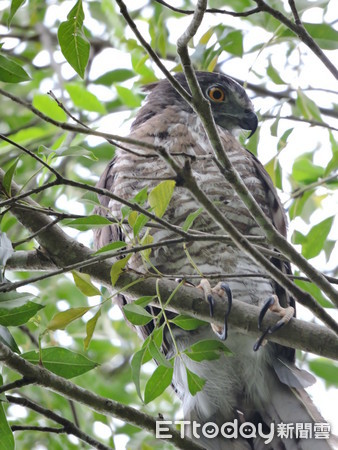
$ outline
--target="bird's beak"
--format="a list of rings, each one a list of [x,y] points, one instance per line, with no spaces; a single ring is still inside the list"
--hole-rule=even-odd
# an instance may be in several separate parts
[[[258,119],[255,113],[253,112],[248,112],[240,119],[239,124],[240,127],[245,130],[250,130],[251,132],[249,136],[247,137],[249,138],[254,134],[257,128],[258,124]]]

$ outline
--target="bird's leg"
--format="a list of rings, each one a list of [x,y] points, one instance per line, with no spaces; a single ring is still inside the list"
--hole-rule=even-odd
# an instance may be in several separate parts
[[[266,340],[265,338],[267,334],[271,334],[273,333],[289,322],[294,315],[294,309],[291,305],[285,308],[280,305],[277,295],[274,295],[268,299],[263,306],[260,312],[258,320],[258,327],[260,331],[262,328],[262,322],[265,315],[268,310],[275,312],[281,316],[281,318],[275,325],[268,327],[256,342],[254,346],[254,351],[258,350],[260,346],[265,344]]]
[[[227,296],[228,303],[228,307],[224,317],[224,326],[220,326],[213,324],[211,324],[212,329],[215,333],[221,340],[225,340],[227,337],[227,323],[228,317],[230,313],[232,304],[232,293],[229,285],[223,282],[219,282],[214,288],[211,288],[209,281],[206,279],[202,279],[200,284],[196,287],[203,290],[205,298],[209,305],[210,317],[213,317],[214,313],[214,294],[215,294],[221,297]]]

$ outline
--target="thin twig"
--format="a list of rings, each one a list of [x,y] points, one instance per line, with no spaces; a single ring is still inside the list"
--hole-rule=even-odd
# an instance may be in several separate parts
[[[55,175],[58,180],[62,176],[58,173],[59,172],[46,163],[46,162],[33,152],[17,143],[15,143],[15,146],[31,157],[37,161],[43,166],[45,167]],[[8,143],[13,144],[13,141],[2,134],[0,134],[0,138]]]
[[[19,241],[15,242],[12,243],[13,248],[14,248],[22,244],[31,240],[39,234],[44,231],[51,227],[60,221],[60,218],[56,218],[51,222],[47,224],[32,234],[25,238]]]
[[[24,377],[22,377],[22,378],[10,383],[0,386],[0,394],[7,391],[20,388],[27,385],[34,384],[34,381],[31,380]]]
[[[264,114],[260,117],[263,119],[274,119],[278,118],[280,120],[288,120],[298,122],[307,123],[311,125],[312,126],[317,126],[321,127],[326,128],[333,131],[338,131],[338,128],[332,126],[324,122],[302,118],[293,115],[287,116],[277,116],[270,114]]]
[[[0,202],[0,208],[10,205],[14,204],[20,200],[24,199],[25,197],[30,196],[43,191],[52,187],[59,185],[59,180],[57,179],[51,182],[50,182],[38,187],[16,195]],[[11,141],[12,144],[15,145],[14,141]]]
[[[156,419],[146,414],[128,406],[106,398],[97,395],[85,389],[80,387],[65,379],[52,373],[40,366],[32,364],[10,351],[10,349],[0,342],[0,358],[7,366],[20,373],[24,373],[34,377],[38,384],[69,398],[86,405],[90,408],[100,413],[115,417],[145,429],[154,434],[156,429]],[[27,399],[11,396],[7,396],[8,401],[29,408],[66,427],[69,434],[73,434],[85,442],[100,450],[111,450],[107,446],[97,441],[76,427],[73,423],[49,410],[38,405]],[[203,448],[188,438],[182,439],[179,432],[170,428],[170,432],[172,437],[168,440],[178,448],[184,450],[202,450]]]
[[[67,433],[67,431],[64,427],[60,428],[52,427],[32,426],[31,426],[11,425],[11,429],[13,432],[20,431],[36,431],[50,433],[58,434]]]
[[[227,154],[224,149],[217,130],[211,111],[210,105],[203,95],[196,78],[189,55],[187,45],[193,34],[197,28],[197,24],[201,22],[203,15],[203,8],[207,3],[204,1],[199,1],[197,6],[196,13],[197,22],[195,22],[193,17],[193,23],[178,40],[177,48],[189,87],[193,95],[192,104],[195,111],[199,116],[203,124],[218,161],[217,165],[224,176],[233,187],[250,212],[252,216],[263,230],[269,242],[302,270],[314,283],[318,285],[334,303],[338,306],[338,293],[324,277],[301,255],[292,246],[275,228],[269,221],[259,205],[232,164]],[[309,300],[314,308],[316,303],[312,296]],[[326,317],[332,324],[332,318]],[[328,316],[324,310],[321,314]],[[308,293],[302,293],[307,297]]]
[[[66,122],[59,122],[44,114],[36,108],[30,103],[0,88],[0,94],[10,99],[16,103],[21,105],[33,112],[37,116],[46,122],[51,124],[61,129],[69,131],[76,133],[81,133],[87,135],[91,135],[125,143],[137,146],[141,148],[156,150],[157,146],[137,140],[109,133],[101,132],[87,127],[70,124]],[[7,142],[12,143],[11,140]]]
[[[295,23],[298,25],[302,25],[302,23],[299,16],[298,11],[295,4],[294,0],[288,0],[288,2],[290,6],[292,12],[295,20]]]
[[[208,13],[229,15],[235,17],[246,17],[256,13],[260,11],[260,9],[259,8],[255,8],[251,10],[244,12],[233,12],[231,11],[214,8],[209,8],[204,12]],[[179,8],[177,8],[169,4],[163,0],[155,0],[157,3],[161,4],[172,11],[187,15],[191,15],[195,12],[191,10],[186,10]]]
[[[325,324],[338,333],[338,324],[314,298],[307,292],[301,289],[285,276],[281,271],[241,234],[233,224],[219,210],[200,188],[191,172],[189,161],[188,160],[183,168],[179,166],[169,154],[168,152],[164,151],[162,156],[175,171],[182,181],[184,187],[188,189],[194,197],[205,209],[211,218],[215,220],[225,232],[229,234],[238,247],[247,254],[250,258],[259,263],[276,282],[282,286],[303,305],[312,311],[314,315],[321,319]],[[323,277],[327,283],[331,286],[327,280]]]
[[[285,334],[282,330],[268,337],[275,342],[328,357],[336,357],[336,345],[337,339],[334,333],[322,327],[313,328],[312,324],[301,323],[297,320],[297,324],[294,329],[290,321]],[[62,266],[76,262],[90,259],[92,254],[90,250],[65,234],[58,226],[54,225],[50,230],[37,236],[37,240],[46,253],[52,256],[56,265]],[[199,289],[186,288],[182,285],[179,298],[170,302],[173,307],[179,314],[191,315],[192,311],[201,319],[210,322],[222,324],[224,319],[224,303],[217,301],[214,318],[209,318],[209,311],[203,295]],[[126,290],[131,297],[139,297],[145,295],[154,295],[157,279],[156,277],[143,277],[138,273],[129,270],[122,273],[116,283],[115,289],[122,291]],[[257,321],[260,308],[234,300],[232,311],[228,322],[236,327],[241,328],[245,327],[245,333],[254,337],[258,337]],[[111,261],[102,261],[98,264],[92,264],[81,269],[102,285],[111,286]],[[27,229],[33,232],[51,219],[36,211],[32,211],[30,215],[17,208],[13,207],[13,213]],[[176,287],[178,283],[165,279],[159,279],[162,298],[168,298]],[[273,314],[266,324],[271,326],[277,319]],[[12,192],[16,192],[19,188],[12,182]],[[27,199],[32,206],[36,205],[32,200]],[[71,249],[65,253],[64,248]]]
[[[337,181],[338,183],[338,174],[337,172],[324,178],[322,178],[314,182],[302,187],[295,190],[291,193],[290,198],[289,200],[302,196],[304,193],[310,190],[323,185],[331,181]]]
[[[71,434],[77,437],[82,441],[87,443],[97,450],[112,450],[111,447],[106,446],[78,428],[75,424],[61,416],[52,411],[37,404],[26,398],[16,397],[9,395],[5,396],[9,402],[15,404],[28,408],[63,426],[63,428],[57,428],[57,429],[48,427],[49,431],[40,427],[27,427],[21,428],[17,426],[13,426],[16,428],[12,431],[27,429],[25,430],[47,431],[57,433],[64,433]]]
[[[97,255],[98,256],[93,255],[91,258],[71,264],[59,269],[40,275],[16,282],[2,283],[0,286],[0,292],[9,292],[21,287],[49,278],[68,272],[75,269],[80,269],[93,264],[101,262],[108,259],[121,257],[130,254],[138,253],[146,250],[173,246],[187,242],[198,241],[216,240],[216,241],[229,243],[229,237],[215,236],[210,236],[210,239],[206,239],[205,236],[196,236],[192,237],[169,239],[149,244],[142,245],[129,248],[125,248]],[[265,253],[271,257],[278,258],[282,257],[277,253],[260,246],[256,246],[259,253]]]
[[[260,10],[268,13],[282,23],[300,38],[301,41],[309,47],[312,52],[316,55],[332,74],[338,80],[338,70],[335,66],[318,45],[311,36],[301,22],[299,23],[295,23],[290,20],[281,12],[275,9],[270,6],[263,0],[255,0]]]

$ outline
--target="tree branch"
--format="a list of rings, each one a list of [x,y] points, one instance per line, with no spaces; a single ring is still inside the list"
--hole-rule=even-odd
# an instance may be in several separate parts
[[[257,4],[259,9],[268,13],[274,17],[297,35],[301,41],[309,47],[312,52],[316,55],[332,74],[338,80],[338,71],[334,64],[330,60],[325,54],[307,31],[301,22],[297,20],[298,12],[296,18],[296,24],[290,20],[279,11],[271,7],[266,3],[262,0],[255,0]],[[295,14],[295,8],[292,8],[293,13]]]
[[[106,446],[84,432],[72,422],[46,408],[44,408],[37,404],[26,398],[17,397],[10,395],[6,395],[7,400],[11,403],[25,407],[30,409],[63,426],[62,428],[40,427],[29,427],[27,426],[21,427],[14,425],[12,427],[12,431],[25,430],[38,431],[43,432],[64,433],[71,434],[75,436],[81,440],[87,443],[97,450],[112,450],[111,447]]]
[[[331,358],[338,358],[338,338],[329,330],[318,325],[310,324],[293,318],[288,326],[271,335],[268,339],[281,344]],[[58,267],[64,267],[68,265],[90,260],[93,254],[89,249],[65,234],[57,224],[42,232],[35,237],[50,260]],[[202,293],[199,289],[182,286],[180,290],[180,298],[174,297],[170,306],[178,313],[197,317],[208,322],[223,325],[225,307],[222,299],[216,299],[215,316],[210,319],[209,308]],[[229,325],[243,330],[254,338],[260,335],[257,325],[259,313],[259,308],[234,299],[229,321]],[[121,290],[126,286],[134,283],[134,285],[128,287],[128,294],[136,298],[145,295],[156,295],[156,284],[159,280],[155,277],[147,277],[142,281],[136,283],[140,279],[140,274],[129,271],[122,274],[116,284],[115,288]],[[49,217],[37,210],[32,210],[30,214],[26,214],[20,207],[13,206],[11,211],[28,230],[34,232],[51,221]],[[107,260],[99,263],[89,265],[83,268],[83,272],[88,274],[101,284],[111,287],[110,271],[112,262]],[[177,286],[176,282],[162,278],[159,282],[162,299],[168,298]],[[264,320],[266,326],[275,324],[279,318],[275,313],[269,313]],[[27,203],[33,206],[37,204],[30,199],[26,199]],[[13,182],[12,191],[14,195],[18,188]]]
[[[332,301],[338,306],[338,293],[324,277],[300,254],[293,247],[275,228],[269,221],[264,213],[232,164],[224,149],[221,141],[212,115],[209,101],[203,96],[195,75],[188,52],[187,44],[196,31],[196,24],[200,23],[203,17],[202,6],[206,7],[206,2],[203,0],[198,1],[199,8],[196,13],[196,23],[187,29],[177,43],[177,48],[188,83],[192,93],[192,105],[195,111],[199,116],[202,122],[218,161],[221,172],[235,190],[250,212],[252,216],[264,232],[269,242],[291,261],[301,269],[317,286],[321,288]],[[337,323],[334,329],[338,329]]]
[[[185,99],[193,108],[200,118],[216,156],[218,163],[221,172],[234,189],[248,209],[253,217],[264,232],[268,241],[296,265],[338,306],[338,293],[320,272],[319,272],[300,254],[293,247],[274,227],[269,221],[234,167],[224,149],[221,141],[212,115],[209,101],[203,96],[190,60],[187,45],[189,41],[193,36],[202,20],[206,6],[206,0],[199,0],[192,21],[187,29],[177,42],[177,49],[192,96],[191,102]],[[326,314],[326,320],[331,323],[332,328],[338,331],[338,325],[331,317]],[[136,26],[128,14],[128,23],[132,22],[132,29],[137,37],[136,29],[138,31]],[[158,148],[155,150],[163,153],[164,149]],[[311,295],[311,303],[315,301]],[[304,295],[309,296],[305,292]]]
[[[220,14],[229,15],[235,17],[246,17],[250,15],[254,14],[260,11],[260,9],[259,8],[255,8],[251,10],[243,12],[236,12],[225,10],[214,8],[209,8],[204,11],[207,13]],[[187,15],[191,15],[195,12],[191,10],[186,10],[179,8],[174,7],[163,0],[154,0],[158,3],[161,4],[172,11]]]
[[[118,418],[155,434],[156,426],[156,420],[152,417],[126,405],[121,404],[113,400],[102,397],[82,388],[63,378],[54,374],[43,367],[38,365],[34,365],[30,363],[10,350],[7,346],[0,342],[0,360],[8,367],[19,373],[24,377],[35,380],[36,384],[43,386],[68,398],[83,404],[100,413]],[[187,450],[204,450],[198,444],[194,443],[188,438],[182,439],[179,432],[173,429],[170,430],[172,437],[169,441],[174,444],[177,448]],[[84,434],[74,424],[66,422],[66,426],[70,427],[71,433],[84,440]],[[49,417],[53,416],[53,420],[61,424],[60,419],[65,420],[51,411],[48,411]],[[46,410],[34,404],[34,408],[45,415]],[[12,402],[21,401],[16,397],[8,396]],[[23,398],[21,402],[27,402]]]

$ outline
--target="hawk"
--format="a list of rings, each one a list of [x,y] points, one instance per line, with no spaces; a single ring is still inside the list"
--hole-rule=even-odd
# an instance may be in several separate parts
[[[303,388],[313,383],[313,376],[295,367],[295,350],[269,342],[255,353],[253,340],[242,331],[230,327],[226,343],[233,353],[231,357],[222,356],[217,360],[196,362],[184,356],[175,359],[174,374],[172,384],[183,405],[184,418],[202,425],[212,421],[220,427],[227,422],[260,424],[266,434],[276,424],[324,422]],[[170,84],[167,79],[145,87],[149,92],[144,105],[139,111],[131,127],[129,138],[163,147],[182,165],[186,157],[190,158],[192,171],[200,187],[242,234],[249,236],[264,236],[257,223],[214,162],[212,148],[198,115]],[[293,301],[283,289],[270,279],[259,275],[264,275],[264,269],[235,246],[224,242],[199,241],[191,243],[184,249],[182,245],[156,247],[151,253],[148,268],[139,253],[129,258],[128,267],[139,273],[156,270],[174,278],[178,274],[188,280],[191,275],[202,274],[205,280],[212,274],[226,274],[235,276],[220,286],[236,299],[245,303],[262,306],[267,299],[276,296],[284,309],[293,306]],[[234,135],[236,130],[250,130],[252,134],[257,129],[257,118],[251,102],[242,86],[226,75],[217,73],[197,72],[197,79],[204,96],[209,100],[216,125],[225,151],[236,169],[270,221],[285,237],[287,225],[285,214],[270,177],[255,156],[241,146]],[[127,149],[117,149],[114,159],[108,164],[99,181],[98,186],[109,190],[122,199],[130,200],[144,188],[153,189],[160,181],[176,177],[173,171],[153,150],[133,145]],[[211,439],[201,436],[199,444],[210,450],[235,449],[284,449],[325,450],[330,448],[326,440],[301,439],[297,436],[286,438],[277,437],[276,427],[272,442],[266,446],[260,436],[239,436],[235,440],[219,435]],[[197,211],[201,207],[189,191],[177,184],[164,218],[173,225],[182,226],[188,215]],[[99,248],[117,240],[131,241],[132,232],[128,224],[113,224],[94,231],[95,248]],[[173,333],[177,346],[181,351],[201,340],[218,338],[211,327],[204,326],[190,332],[174,326]],[[97,213],[122,220],[121,203],[100,195]],[[217,234],[224,234],[218,225],[203,210],[193,223],[194,230]],[[207,381],[203,389],[194,396],[189,392],[185,367]],[[155,243],[171,239],[175,233],[164,228],[153,228],[150,232]],[[166,329],[164,333],[163,352],[169,358],[176,354],[170,333]],[[151,323],[143,327],[138,327],[139,334],[145,339],[152,331],[155,325]],[[174,76],[189,93],[188,85],[183,73]],[[272,261],[285,272],[291,271],[289,265],[278,260]],[[127,295],[119,295],[120,306],[132,301]],[[242,273],[256,275],[253,277],[235,277]],[[202,288],[208,284],[204,279]]]

